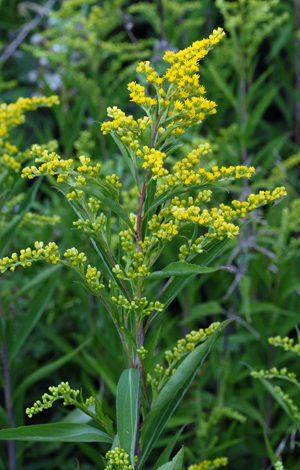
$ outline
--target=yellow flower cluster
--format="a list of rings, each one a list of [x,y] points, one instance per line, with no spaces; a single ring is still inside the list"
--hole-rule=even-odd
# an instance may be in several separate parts
[[[165,53],[163,59],[173,65],[166,73],[166,78],[170,81],[175,81],[179,85],[182,79],[183,72],[191,74],[197,72],[199,62],[208,52],[210,50],[217,45],[225,34],[222,28],[219,28],[210,35],[208,39],[204,39],[195,42],[187,48],[176,53],[170,50]],[[187,87],[188,86],[189,81],[187,81]]]
[[[44,247],[43,242],[35,242],[35,249],[31,250],[30,248],[22,249],[19,256],[15,253],[12,254],[10,258],[6,257],[0,260],[0,272],[3,273],[8,269],[14,271],[17,266],[27,267],[31,266],[33,262],[40,260],[45,260],[50,264],[56,265],[59,262],[65,264],[65,262],[60,259],[60,254],[57,246],[55,242],[51,242]],[[67,249],[64,255],[66,262],[84,277],[91,288],[98,292],[104,287],[101,277],[101,272],[94,267],[88,264],[86,274],[84,268],[87,258],[84,253],[79,253],[78,250],[74,248]]]
[[[58,96],[44,97],[37,97],[35,96],[31,98],[20,98],[14,103],[7,104],[3,102],[0,106],[0,146],[4,145],[2,139],[6,139],[8,136],[8,131],[12,128],[23,123],[25,121],[25,117],[24,112],[31,110],[35,110],[39,107],[45,106],[47,107],[51,107],[55,104],[59,104],[59,100]]]
[[[199,76],[198,74],[199,62],[207,53],[210,49],[216,45],[225,34],[221,27],[206,39],[195,42],[189,47],[177,53],[168,50],[162,58],[172,64],[162,78],[153,69],[148,61],[139,63],[136,71],[147,76],[147,81],[151,83],[155,86],[157,93],[157,98],[161,109],[169,109],[168,115],[172,120],[167,127],[175,126],[171,132],[175,137],[179,137],[188,128],[194,124],[201,122],[207,113],[215,113],[216,102],[207,100],[202,96],[205,92],[204,87],[199,85]],[[163,84],[166,80],[172,85],[167,93],[163,88]],[[134,101],[140,104],[139,95]],[[144,100],[144,88],[142,87],[143,95]]]
[[[96,269],[98,268],[93,267],[90,265],[88,265],[85,277],[88,284],[94,291],[100,292],[100,290],[104,288],[104,285],[101,278],[101,272]]]
[[[287,195],[285,187],[281,186],[283,187],[278,187],[273,190],[272,193],[269,191],[261,191],[257,194],[252,194],[247,198],[247,202],[241,202],[236,200],[231,202],[235,209],[238,217],[244,217],[245,211],[250,212],[254,210],[259,206],[264,205],[279,199],[279,198]]]
[[[152,172],[154,175],[153,180],[168,174],[168,170],[163,168],[163,164],[166,157],[166,153],[158,151],[153,148],[150,149],[148,146],[143,146],[143,151],[139,149],[136,153],[138,156],[142,156],[145,161],[142,165],[143,168],[151,168]]]
[[[69,193],[66,194],[67,199],[70,201],[77,200],[75,199],[80,199],[84,196],[84,192],[82,190],[78,190],[74,191],[74,190]]]
[[[144,133],[145,129],[152,124],[152,120],[146,116],[135,121],[132,115],[126,117],[125,113],[120,110],[116,106],[107,108],[107,114],[113,121],[103,122],[101,126],[101,130],[104,135],[109,133],[114,132],[119,136],[124,144],[132,151],[137,151],[140,147],[140,142],[136,139]]]
[[[215,459],[213,461],[209,460],[206,460],[198,464],[189,465],[188,470],[208,470],[206,469],[213,470],[219,468],[222,466],[227,466],[228,462],[228,458],[223,457]]]
[[[177,53],[169,51],[165,54],[164,59],[172,64],[162,78],[152,68],[149,61],[139,63],[136,71],[145,75],[148,82],[153,84],[157,93],[156,98],[147,97],[145,87],[135,82],[128,83],[128,89],[130,93],[130,99],[139,105],[149,114],[149,110],[159,103],[158,113],[166,112],[167,121],[166,129],[170,128],[169,135],[169,140],[178,137],[193,125],[202,121],[206,114],[215,113],[216,102],[207,100],[202,96],[205,92],[204,87],[199,85],[199,77],[198,72],[199,60],[205,56],[209,50],[217,44],[225,33],[220,28],[206,39],[193,43],[193,45]],[[113,119],[109,122],[105,122],[100,126],[103,134],[115,132],[119,135],[130,152],[139,151],[141,145],[138,138],[152,122],[148,116],[135,122],[131,116],[126,117],[124,112],[115,107],[107,109],[107,115]],[[163,172],[161,164],[156,174],[161,173],[157,176],[167,175],[167,171]],[[166,93],[163,87],[165,80],[170,83],[169,89]],[[160,125],[159,134],[163,133],[165,128]]]
[[[89,199],[88,206],[93,215],[96,215],[98,211],[100,208],[100,201],[97,199],[90,197]]]
[[[54,152],[49,153],[47,150],[43,150],[39,145],[33,145],[30,155],[38,157],[34,161],[43,163],[38,167],[34,166],[24,168],[21,177],[27,177],[32,180],[34,177],[48,174],[53,175],[58,174],[57,182],[67,182],[70,176],[75,176],[75,181],[79,185],[86,185],[86,180],[83,174],[86,176],[97,177],[101,171],[101,164],[97,164],[96,166],[92,166],[88,165],[91,159],[84,156],[79,157],[81,165],[76,168],[72,159],[64,160]]]
[[[137,72],[147,76],[147,80],[151,83],[156,84],[160,88],[164,80],[164,77],[159,77],[158,73],[154,71],[154,69],[150,66],[150,62],[149,61],[145,61],[138,64],[136,71]],[[164,94],[162,89],[162,95]]]
[[[130,459],[128,454],[123,449],[116,447],[114,449],[107,452],[105,456],[105,457],[108,461],[108,466],[107,464],[106,470],[132,470],[132,465],[130,465]]]
[[[259,194],[251,194],[246,201],[240,202],[236,200],[232,201],[234,209],[221,203],[220,208],[204,209],[201,212],[200,207],[193,204],[192,198],[188,198],[188,204],[186,200],[181,200],[177,197],[173,198],[169,207],[163,208],[158,214],[154,214],[148,223],[148,227],[153,233],[155,237],[168,241],[178,234],[179,230],[184,224],[194,222],[200,226],[207,227],[208,231],[204,236],[208,238],[214,238],[222,240],[226,236],[232,239],[239,234],[239,228],[229,221],[239,218],[243,218],[248,213],[260,206],[276,200],[286,195],[285,187],[278,187],[272,193],[269,191],[260,191]],[[182,254],[185,250],[182,247]],[[162,222],[165,218],[166,222]]]
[[[148,227],[150,231],[152,231],[153,236],[159,239],[166,241],[171,241],[179,232],[180,226],[180,222],[171,220],[165,223],[162,222],[165,216],[166,216],[171,212],[167,209],[162,209],[158,214],[154,214],[151,219],[148,223]]]
[[[74,248],[67,249],[63,256],[66,258],[67,262],[73,266],[73,267],[81,272],[84,272],[84,266],[86,262],[87,258],[84,252],[79,253],[77,249],[73,247]]]
[[[19,171],[21,167],[21,163],[19,161],[15,160],[15,158],[11,156],[6,153],[5,152],[1,158],[0,156],[0,163],[2,163],[6,166],[17,172]]]
[[[209,101],[202,96],[198,97],[193,96],[190,98],[186,98],[185,100],[181,101],[176,100],[172,108],[168,113],[169,118],[173,120],[167,125],[167,129],[173,126],[171,133],[176,138],[180,137],[187,129],[196,124],[200,124],[204,119],[206,114],[215,114],[217,104],[213,101]],[[188,92],[184,91],[181,88],[178,93],[182,96],[188,95]],[[199,90],[204,92],[203,87],[200,87]],[[165,100],[165,104],[171,100]]]
[[[210,148],[209,144],[203,144],[191,152],[183,159],[177,162],[173,167],[173,172],[166,177],[166,184],[158,186],[156,195],[159,195],[171,188],[177,185],[194,186],[207,183],[213,183],[227,179],[238,179],[242,177],[250,178],[255,172],[254,167],[238,166],[223,167],[214,166],[210,172],[202,168],[195,170],[195,167],[199,164],[201,156],[202,156],[210,152]]]
[[[140,277],[147,277],[150,273],[148,267],[144,264],[138,267],[138,263],[134,261],[131,266],[127,269],[125,274],[124,272],[120,266],[120,265],[116,264],[112,270],[116,275],[117,278],[122,279],[128,279],[133,280]]]
[[[23,267],[27,267],[32,265],[32,262],[36,261],[40,259],[45,259],[49,263],[54,265],[58,263],[60,259],[60,254],[57,246],[55,242],[51,242],[44,247],[42,242],[35,242],[35,250],[31,250],[30,248],[22,249],[19,256],[15,253],[11,254],[11,258],[7,257],[0,259],[0,272],[3,273],[8,269],[14,271],[17,266],[20,265]]]
[[[106,176],[106,181],[116,188],[118,190],[120,190],[122,186],[122,183],[119,182],[119,177],[115,174],[111,174],[113,175]]]
[[[153,98],[147,97],[146,96],[145,92],[145,88],[139,84],[136,83],[136,82],[132,82],[127,85],[127,87],[130,92],[130,101],[134,102],[140,106],[146,109],[148,109],[157,104],[157,100]]]
[[[51,408],[54,402],[59,399],[63,399],[63,406],[75,404],[77,401],[77,397],[81,391],[71,389],[68,382],[62,382],[56,387],[48,387],[51,394],[45,393],[41,398],[41,399],[34,403],[32,407],[26,409],[26,413],[30,419],[33,415],[43,411],[45,409]],[[95,400],[92,396],[85,401],[86,408],[94,404]]]
[[[10,168],[16,172],[20,171],[21,165],[21,161],[29,157],[29,151],[20,152],[16,146],[11,144],[8,140],[9,138],[9,132],[12,128],[22,124],[25,120],[25,112],[29,110],[34,110],[42,106],[50,107],[54,104],[59,104],[58,96],[53,96],[48,98],[44,97],[23,98],[19,98],[16,103],[7,104],[3,102],[0,106],[0,165]]]

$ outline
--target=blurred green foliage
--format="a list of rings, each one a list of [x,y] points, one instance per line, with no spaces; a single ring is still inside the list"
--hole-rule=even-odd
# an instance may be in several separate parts
[[[129,204],[136,204],[136,195],[131,193],[131,177],[115,146],[100,133],[99,124],[105,118],[107,106],[118,106],[130,113],[126,83],[134,78],[137,61],[150,59],[156,62],[157,71],[165,69],[161,59],[165,50],[182,48],[205,36],[218,26],[224,27],[227,37],[200,68],[201,82],[218,104],[218,113],[209,118],[203,128],[187,132],[178,154],[194,149],[204,138],[210,141],[213,152],[203,160],[204,167],[245,164],[256,166],[258,170],[251,183],[243,182],[231,189],[242,200],[251,192],[272,187],[276,184],[286,185],[288,198],[274,207],[257,211],[252,221],[242,229],[242,237],[229,243],[217,263],[231,268],[197,278],[185,288],[160,321],[162,339],[157,349],[157,361],[188,331],[227,317],[235,319],[218,340],[183,404],[170,421],[166,433],[157,441],[157,456],[183,425],[180,439],[186,446],[186,458],[190,464],[227,455],[230,469],[269,470],[275,457],[283,461],[286,469],[297,470],[299,466],[298,427],[273,389],[250,376],[250,371],[286,367],[300,377],[299,364],[290,353],[279,354],[267,338],[276,336],[297,338],[296,326],[299,322],[299,254],[300,94],[300,0],[265,0],[207,1],[157,0],[152,2],[77,0],[34,2],[3,0],[0,4],[0,24],[1,40],[0,101],[10,103],[21,97],[60,95],[60,103],[50,110],[42,108],[27,114],[26,122],[10,131],[10,141],[23,154],[34,143],[45,144],[55,139],[61,154],[68,158],[84,154],[125,176],[123,186]],[[9,370],[11,389],[11,415],[16,427],[25,423],[25,407],[39,398],[45,389],[67,379],[73,388],[83,387],[87,394],[93,389],[97,392],[105,412],[113,418],[114,410],[112,401],[124,359],[118,356],[118,338],[106,312],[74,279],[71,273],[54,267],[36,266],[29,273],[20,270],[12,277],[9,272],[1,276],[1,311],[2,370]],[[13,172],[6,178],[1,167],[0,192],[2,198],[1,215],[0,254],[18,249],[36,239],[45,241],[59,240],[62,247],[77,246],[88,252],[90,244],[81,233],[72,230],[72,210],[48,184],[30,185]],[[15,451],[17,470],[51,469],[56,470],[104,468],[98,451],[91,444],[35,444],[16,443]],[[10,413],[4,395],[4,375],[0,375],[0,427],[10,427]],[[67,415],[64,408],[59,406],[48,411],[48,421],[84,419],[77,411]],[[297,385],[286,380],[281,389],[300,407]],[[59,216],[61,221],[57,226],[37,224],[37,216],[25,215],[29,212],[46,216]],[[9,469],[9,447],[0,443],[0,469]],[[170,262],[171,254],[167,247],[163,254],[165,264]],[[5,338],[8,358],[3,355]],[[4,232],[9,222],[15,228]]]

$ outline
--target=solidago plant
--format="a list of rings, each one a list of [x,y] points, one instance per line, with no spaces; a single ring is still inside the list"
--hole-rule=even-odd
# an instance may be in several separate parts
[[[178,342],[172,351],[165,351],[165,365],[156,364],[152,368],[154,351],[159,340],[159,329],[146,344],[145,336],[159,315],[163,313],[180,291],[195,276],[220,269],[210,265],[215,256],[239,233],[239,227],[235,222],[260,206],[276,200],[286,194],[284,187],[249,195],[246,201],[233,200],[230,205],[220,204],[217,208],[210,205],[214,189],[241,178],[250,178],[256,169],[247,166],[212,167],[209,171],[201,167],[201,157],[211,152],[208,144],[201,144],[180,161],[176,161],[173,154],[180,145],[177,140],[192,126],[201,123],[206,116],[216,112],[216,103],[205,98],[205,88],[199,84],[199,62],[221,39],[225,32],[219,27],[210,36],[179,52],[167,51],[163,58],[169,65],[164,75],[160,77],[148,62],[141,62],[136,69],[151,86],[148,94],[146,87],[134,82],[129,83],[130,100],[142,108],[145,116],[136,120],[115,107],[107,109],[109,120],[101,124],[102,134],[110,134],[118,146],[131,172],[124,179],[131,187],[132,194],[137,194],[137,210],[133,212],[121,190],[122,184],[117,174],[102,176],[100,163],[93,165],[86,156],[79,156],[79,164],[71,159],[65,160],[55,153],[33,145],[31,153],[40,165],[24,168],[22,176],[30,179],[45,175],[55,175],[62,191],[79,217],[73,224],[89,236],[98,256],[88,263],[86,254],[73,247],[61,254],[55,242],[45,245],[40,241],[35,241],[35,249],[27,248],[0,260],[0,272],[14,271],[17,266],[28,267],[35,261],[44,260],[53,265],[60,263],[75,270],[88,291],[97,297],[107,310],[122,342],[126,368],[119,379],[116,401],[116,424],[104,414],[96,394],[85,401],[78,390],[72,390],[67,382],[51,388],[41,399],[25,411],[29,417],[50,406],[61,397],[65,405],[73,404],[89,415],[98,426],[59,423],[0,431],[1,439],[46,440],[104,442],[113,444],[105,456],[107,469],[143,469],[159,436],[190,385],[217,335],[226,324],[213,323],[207,328],[191,332]],[[180,470],[183,464],[183,449],[168,463],[173,447],[169,445],[155,464],[155,468]],[[212,469],[227,465],[227,458],[221,458],[192,465],[189,470]],[[164,268],[159,264],[160,256],[167,244],[171,244],[175,260]]]
[[[2,256],[12,240],[14,232],[20,224],[33,223],[41,225],[48,223],[58,223],[60,217],[56,216],[48,216],[30,212],[29,209],[37,189],[33,187],[26,193],[21,191],[19,173],[21,172],[22,164],[30,159],[30,149],[21,150],[11,142],[11,131],[25,122],[25,112],[33,110],[42,107],[51,107],[59,102],[58,97],[54,96],[48,98],[34,96],[31,98],[20,98],[14,103],[1,103],[0,106],[0,256]],[[48,142],[47,148],[55,149],[57,145],[55,141]],[[16,211],[16,207],[20,208]]]

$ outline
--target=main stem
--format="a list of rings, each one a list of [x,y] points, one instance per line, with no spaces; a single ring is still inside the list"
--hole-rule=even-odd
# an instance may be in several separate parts
[[[137,428],[135,448],[135,455],[139,458],[140,452],[140,432],[141,414],[140,410],[141,404],[141,389],[142,379],[149,406],[150,404],[147,388],[145,373],[142,361],[136,353],[136,366],[139,372],[138,402],[137,405]],[[147,168],[142,189],[140,196],[137,218],[136,239],[138,252],[141,252],[142,248],[140,244],[142,240],[142,213],[145,200],[148,176],[150,172],[150,168]],[[144,330],[143,323],[139,324],[136,318],[136,339],[137,347],[140,348],[144,343]],[[162,112],[158,114],[154,131],[152,136],[150,148],[154,148],[159,125],[162,114]],[[138,291],[137,294],[140,299],[142,296],[142,289],[139,281]],[[138,463],[138,458],[135,468],[137,469]]]

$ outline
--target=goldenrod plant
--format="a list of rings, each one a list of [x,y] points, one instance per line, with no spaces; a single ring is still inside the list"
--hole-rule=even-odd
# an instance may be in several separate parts
[[[33,198],[31,194],[37,191],[33,187],[29,193],[21,192],[19,175],[21,171],[22,164],[30,159],[30,148],[22,151],[14,144],[11,141],[11,134],[12,130],[25,122],[25,113],[31,110],[35,110],[40,107],[51,107],[59,102],[58,97],[54,96],[48,98],[34,96],[31,98],[20,98],[14,103],[1,103],[0,106],[0,254],[3,255],[5,250],[12,239],[14,230],[22,223],[31,221],[34,219],[40,223],[57,223],[60,219],[56,216],[52,217],[50,216],[35,214],[28,211]],[[57,145],[53,140],[46,148],[55,149]],[[13,209],[19,205],[19,211],[14,213]]]
[[[249,179],[255,172],[255,168],[241,165],[227,167],[214,165],[209,170],[201,167],[201,158],[210,153],[210,146],[203,142],[180,160],[176,160],[176,152],[180,145],[180,138],[191,127],[199,124],[209,115],[216,113],[217,104],[205,97],[205,89],[199,82],[199,62],[217,45],[224,35],[224,31],[218,27],[210,36],[178,52],[168,50],[163,57],[168,64],[165,74],[159,75],[147,60],[138,64],[137,71],[147,86],[131,81],[128,86],[130,100],[141,108],[145,116],[137,119],[114,106],[107,109],[108,119],[101,124],[101,131],[114,139],[128,168],[128,175],[102,175],[101,163],[93,164],[88,156],[81,155],[78,161],[61,158],[57,153],[35,145],[30,152],[37,164],[23,169],[21,177],[31,179],[47,175],[55,177],[59,188],[73,208],[78,218],[73,226],[86,233],[95,249],[93,257],[89,261],[86,254],[74,247],[68,248],[62,254],[54,240],[46,244],[38,240],[30,247],[0,259],[1,274],[20,266],[27,268],[37,261],[44,260],[51,265],[61,265],[75,270],[83,286],[104,306],[119,335],[125,367],[119,379],[116,394],[116,420],[112,423],[110,417],[105,414],[97,392],[85,401],[80,390],[73,390],[66,381],[55,387],[51,386],[46,394],[26,411],[29,417],[51,406],[56,399],[62,398],[65,405],[75,405],[92,419],[91,424],[57,423],[35,425],[0,431],[0,438],[16,440],[104,443],[112,447],[104,455],[105,467],[111,469],[140,469],[150,466],[162,470],[180,470],[183,466],[183,448],[170,460],[171,453],[179,436],[173,439],[155,463],[151,455],[156,442],[187,391],[220,332],[229,322],[213,322],[209,327],[188,332],[172,351],[165,351],[165,365],[153,360],[160,333],[158,329],[148,342],[149,333],[159,316],[163,314],[184,287],[197,275],[204,275],[228,267],[212,265],[213,260],[240,232],[239,219],[244,222],[247,215],[259,207],[278,200],[286,195],[285,187],[281,187],[248,195],[243,201],[233,199],[230,204],[211,205],[216,190],[242,178]],[[128,193],[123,201],[122,186],[126,184],[126,178],[135,189],[137,196],[137,208],[127,205]],[[189,467],[212,469],[227,465],[227,459],[221,456]],[[166,247],[171,247],[173,259],[167,266],[160,266],[161,254]],[[242,415],[236,415],[234,419],[244,420]]]

